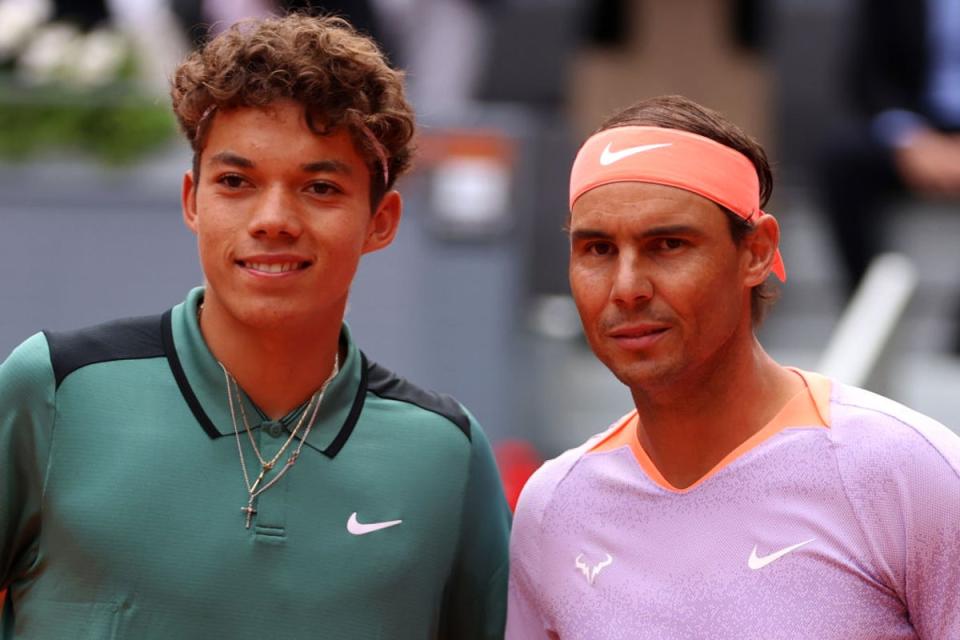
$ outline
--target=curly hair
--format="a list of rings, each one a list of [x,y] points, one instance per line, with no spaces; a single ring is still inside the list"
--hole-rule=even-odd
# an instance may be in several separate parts
[[[773,174],[765,152],[761,145],[718,112],[702,106],[683,96],[677,95],[666,95],[640,101],[608,117],[595,133],[620,126],[652,126],[682,130],[711,139],[739,152],[748,158],[754,166],[759,180],[759,196],[761,208],[767,205],[773,189]],[[768,281],[754,287],[751,292],[751,309],[753,326],[759,327],[770,308],[779,297],[779,290]],[[751,224],[726,209],[732,240],[739,246],[753,228]]]
[[[172,108],[193,150],[194,175],[199,176],[199,160],[215,111],[243,107],[264,107],[279,99],[292,99],[304,105],[307,124],[315,134],[324,135],[345,126],[371,172],[371,203],[376,204],[410,166],[413,153],[414,113],[404,94],[403,73],[391,68],[376,44],[340,18],[295,13],[280,17],[240,21],[190,55],[176,69],[171,80]]]

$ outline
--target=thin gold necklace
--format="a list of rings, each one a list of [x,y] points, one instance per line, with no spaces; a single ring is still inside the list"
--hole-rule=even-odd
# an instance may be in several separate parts
[[[231,418],[245,485],[248,495],[247,504],[240,509],[246,514],[245,528],[249,529],[253,517],[257,512],[253,505],[257,497],[268,490],[277,483],[296,462],[313,426],[328,385],[339,371],[339,353],[335,355],[334,365],[330,374],[318,391],[313,394],[305,407],[297,424],[276,456],[269,461],[265,461],[254,442],[250,426],[244,417],[244,426],[260,464],[260,471],[255,480],[251,483],[247,469],[236,418],[233,389],[236,389],[237,399],[243,412],[243,401],[240,395],[239,386],[222,363],[218,363],[224,372]],[[283,465],[270,480],[261,486],[261,482],[286,450],[304,423],[307,414],[311,414],[297,448],[290,453]]]
[[[252,434],[252,430],[247,417],[239,388],[235,380],[232,380],[237,403],[240,409],[241,418],[251,446],[262,468],[261,477],[253,483],[256,487],[263,474],[270,471],[289,446],[301,428],[310,410],[311,405],[316,401],[319,391],[314,393],[309,400],[294,427],[290,432],[287,439],[271,460],[267,461],[264,458]]]

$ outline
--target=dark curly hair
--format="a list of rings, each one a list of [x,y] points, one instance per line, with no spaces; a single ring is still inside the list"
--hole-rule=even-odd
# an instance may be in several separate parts
[[[172,109],[192,147],[194,176],[199,176],[199,160],[214,113],[219,110],[243,107],[263,107],[283,98],[303,103],[308,127],[320,136],[346,126],[371,173],[371,203],[375,205],[411,165],[415,125],[413,110],[404,95],[403,73],[391,68],[376,44],[340,18],[293,13],[282,17],[240,21],[190,55],[178,66],[171,80]],[[385,180],[381,158],[386,159],[387,169]]]
[[[696,134],[711,139],[739,152],[748,158],[754,166],[758,177],[760,207],[765,207],[773,191],[773,177],[771,168],[765,152],[761,145],[718,112],[702,106],[683,96],[677,95],[665,95],[640,101],[608,117],[595,133],[621,126],[651,126],[676,129]],[[759,327],[769,309],[779,297],[779,290],[768,281],[754,287],[751,292],[752,325]],[[738,246],[752,229],[752,225],[730,211],[724,210],[727,215],[732,238]]]

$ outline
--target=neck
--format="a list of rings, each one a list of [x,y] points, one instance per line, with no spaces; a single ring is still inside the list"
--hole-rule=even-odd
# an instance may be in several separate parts
[[[331,374],[339,348],[339,338],[343,314],[334,314],[333,320],[322,322],[310,322],[308,326],[252,327],[238,320],[219,305],[205,303],[200,317],[200,328],[209,349],[256,405],[272,419],[278,419],[302,404],[319,389]]]
[[[671,380],[666,387],[653,389],[635,388],[632,392],[641,425],[638,434],[641,445],[666,480],[677,488],[686,488],[700,479],[740,445],[763,428],[803,385],[802,380],[775,362],[763,349],[750,332],[748,340],[723,354],[721,364],[708,364],[676,380]]]

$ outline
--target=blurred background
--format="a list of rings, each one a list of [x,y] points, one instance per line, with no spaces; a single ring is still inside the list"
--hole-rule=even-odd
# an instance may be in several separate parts
[[[258,0],[0,0],[0,354],[41,328],[67,329],[118,317],[156,313],[180,301],[201,279],[193,237],[181,223],[178,190],[191,156],[169,113],[165,79],[184,52],[238,18],[306,5],[341,13],[380,41],[396,65],[405,68],[421,124],[417,170],[400,185],[407,205],[400,235],[390,249],[364,258],[346,318],[367,356],[427,387],[453,394],[473,411],[498,447],[504,467],[519,478],[535,460],[580,443],[632,408],[628,392],[590,355],[567,288],[565,222],[568,171],[578,145],[608,114],[643,97],[679,92],[722,112],[762,142],[775,165],[776,187],[768,210],[780,219],[789,278],[760,338],[776,359],[879,390],[960,430],[960,137],[960,0],[865,2],[850,0],[348,0],[330,3]]]

